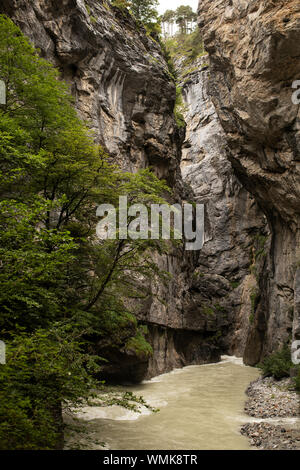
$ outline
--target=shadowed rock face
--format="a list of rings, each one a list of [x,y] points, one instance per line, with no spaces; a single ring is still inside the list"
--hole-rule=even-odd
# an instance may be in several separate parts
[[[244,357],[247,364],[255,364],[266,353],[278,348],[281,343],[293,335],[294,340],[300,338],[300,315],[298,298],[299,286],[297,271],[300,258],[299,232],[300,194],[300,157],[299,106],[292,104],[292,82],[300,78],[300,6],[298,0],[217,0],[201,0],[199,4],[199,24],[204,36],[205,47],[210,57],[210,93],[226,137],[228,147],[226,153],[241,183],[254,197],[266,215],[271,233],[270,243],[265,243],[263,250],[264,263],[261,258],[254,269],[260,289],[253,298],[253,323],[248,335]]]
[[[257,239],[261,236],[269,234],[265,217],[248,191],[244,189],[235,174],[226,154],[228,150],[225,134],[222,128],[208,89],[210,79],[209,60],[207,55],[197,60],[193,65],[194,71],[185,76],[182,83],[183,97],[186,104],[185,119],[187,123],[186,138],[183,145],[181,166],[183,181],[192,187],[197,203],[205,204],[206,217],[205,224],[205,244],[199,254],[191,288],[192,296],[191,304],[186,312],[186,319],[190,311],[196,310],[209,312],[228,325],[223,332],[224,337],[219,339],[225,350],[237,355],[243,355],[248,334],[251,327],[251,293],[258,288],[257,281],[250,269]]]

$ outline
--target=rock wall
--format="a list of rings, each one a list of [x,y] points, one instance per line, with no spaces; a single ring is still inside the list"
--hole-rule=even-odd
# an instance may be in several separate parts
[[[181,80],[184,102],[186,103],[185,118],[187,124],[186,137],[183,146],[181,166],[183,181],[191,186],[194,192],[196,202],[205,204],[205,244],[198,257],[191,287],[194,306],[198,306],[198,310],[210,312],[211,316],[216,316],[223,319],[222,337],[218,339],[223,351],[242,356],[251,326],[252,311],[251,294],[258,289],[256,278],[250,269],[257,239],[268,235],[268,226],[264,215],[249,192],[244,189],[234,173],[232,166],[227,157],[226,137],[221,125],[213,103],[209,95],[210,69],[208,56],[204,55],[191,65],[192,72],[183,73]]]
[[[299,242],[300,184],[300,136],[298,122],[300,108],[292,103],[292,82],[300,78],[300,6],[298,0],[202,0],[199,3],[199,25],[203,33],[205,45],[210,57],[210,94],[226,137],[227,147],[226,154],[243,186],[251,193],[267,217],[272,239],[267,243],[261,240],[261,256],[252,267],[258,282],[259,289],[252,298],[253,308],[253,322],[247,338],[244,359],[247,364],[255,364],[267,353],[277,349],[286,339],[300,339],[300,317],[298,297],[300,247]]]
[[[105,1],[79,0],[9,0],[1,3],[0,10],[9,15],[40,50],[42,56],[54,63],[62,72],[62,78],[69,82],[79,111],[92,125],[99,142],[107,148],[111,156],[123,167],[129,170],[154,165],[159,175],[165,178],[173,185],[180,179],[177,174],[180,155],[180,138],[173,117],[173,111],[175,96],[175,87],[170,79],[166,63],[162,60],[160,46],[143,32],[138,27],[130,15],[118,9],[110,7]]]

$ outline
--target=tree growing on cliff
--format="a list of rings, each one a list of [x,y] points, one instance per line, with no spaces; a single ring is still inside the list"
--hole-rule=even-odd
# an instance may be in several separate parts
[[[161,21],[163,26],[164,35],[169,37],[174,35],[174,26],[176,23],[179,27],[180,35],[185,35],[191,33],[194,29],[197,18],[197,14],[194,12],[190,6],[180,5],[175,11],[171,10],[167,10],[161,17]]]
[[[158,4],[158,0],[131,0],[130,7],[129,11],[130,11],[137,21],[144,25],[148,33],[150,33],[154,37],[158,37],[161,31],[159,17],[157,9]]]
[[[130,0],[111,0],[111,4],[116,7],[122,10],[131,8],[130,7]]]
[[[155,36],[161,33],[160,22],[158,13],[157,8],[158,4],[158,0],[111,0],[111,4],[116,7],[120,9],[129,11],[139,24],[142,24],[145,28],[147,32]]]

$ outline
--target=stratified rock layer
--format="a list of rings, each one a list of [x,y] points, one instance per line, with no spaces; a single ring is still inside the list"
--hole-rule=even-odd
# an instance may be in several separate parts
[[[226,137],[228,148],[227,155],[244,187],[253,195],[267,217],[271,233],[270,249],[262,240],[261,258],[257,266],[253,266],[253,271],[258,280],[259,289],[253,297],[253,320],[251,329],[248,335],[244,358],[247,364],[255,364],[267,353],[273,351],[292,336],[296,339],[300,339],[299,274],[300,247],[299,242],[300,187],[300,159],[299,106],[292,103],[292,83],[300,78],[300,6],[298,0],[201,0],[199,4],[199,24],[204,36],[205,47],[210,57],[210,93]]]

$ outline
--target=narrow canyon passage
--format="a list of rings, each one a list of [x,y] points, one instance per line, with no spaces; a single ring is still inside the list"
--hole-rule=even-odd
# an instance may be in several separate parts
[[[242,361],[234,357],[224,356],[220,363],[196,366],[190,366],[161,375],[139,385],[125,388],[138,395],[142,395],[152,406],[160,409],[159,413],[152,413],[146,409],[140,414],[115,406],[104,408],[87,407],[77,416],[87,422],[91,441],[104,441],[107,447],[112,450],[131,450],[135,449],[148,450],[168,449],[173,450],[211,450],[250,449],[247,439],[239,433],[240,426],[250,420],[243,412],[245,398],[245,391],[250,381],[255,380],[259,375],[258,369],[242,365]]]

